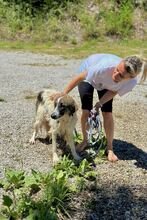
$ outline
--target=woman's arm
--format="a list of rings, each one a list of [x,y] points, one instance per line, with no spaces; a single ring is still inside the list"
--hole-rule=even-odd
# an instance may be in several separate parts
[[[114,98],[114,96],[118,93],[114,91],[108,91],[100,98],[99,102],[96,103],[95,107],[97,110],[103,106],[103,104],[104,104],[113,98]]]
[[[63,92],[59,92],[55,94],[53,94],[49,97],[53,100],[57,100],[56,99],[67,94],[74,88],[79,84],[79,82],[83,81],[86,77],[87,75],[87,71],[85,71],[79,74],[79,75],[74,78],[73,79],[73,80],[69,82],[69,83],[65,88]]]
[[[87,75],[87,71],[85,71],[81,73],[72,80],[67,86],[64,90],[63,93],[64,95],[67,94],[74,88],[79,84],[79,82],[83,81],[86,77]]]

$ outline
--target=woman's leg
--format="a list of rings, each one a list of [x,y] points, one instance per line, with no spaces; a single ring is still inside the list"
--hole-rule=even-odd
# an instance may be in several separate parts
[[[107,146],[108,160],[112,162],[114,162],[118,160],[117,156],[114,154],[113,150],[113,146],[114,130],[114,123],[113,116],[112,112],[102,112],[103,117],[104,121],[104,126],[107,142]]]
[[[89,114],[89,113],[92,108],[93,96],[94,88],[87,82],[84,81],[82,82],[78,85],[78,88],[81,100],[82,106],[81,124],[81,127],[83,138],[82,144],[81,142],[76,148],[78,152],[83,151],[85,147],[86,147],[88,143],[87,136],[87,129],[88,129],[87,125],[87,121]]]
[[[83,151],[87,145],[88,144],[87,133],[87,129],[88,129],[87,125],[87,121],[89,114],[89,110],[82,110],[81,121],[81,128],[83,137],[83,141],[78,145],[77,144],[76,150],[79,152]]]
[[[114,162],[118,160],[117,156],[114,154],[113,150],[113,146],[114,130],[114,123],[112,109],[113,99],[104,104],[101,110],[102,110],[103,119],[104,123],[104,128],[106,136],[107,142],[107,146],[108,160],[112,162]],[[98,91],[99,99],[109,90],[101,90],[103,91]]]

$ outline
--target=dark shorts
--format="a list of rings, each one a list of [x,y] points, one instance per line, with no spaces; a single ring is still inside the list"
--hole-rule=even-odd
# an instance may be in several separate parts
[[[94,87],[90,84],[87,82],[83,81],[79,83],[78,88],[81,100],[82,105],[82,109],[84,110],[88,110],[90,111],[93,107],[93,99]],[[112,112],[112,107],[113,99],[111,99],[111,100],[105,103],[102,108],[101,107],[102,112]],[[105,90],[97,91],[99,99],[108,91],[107,89],[103,89]]]

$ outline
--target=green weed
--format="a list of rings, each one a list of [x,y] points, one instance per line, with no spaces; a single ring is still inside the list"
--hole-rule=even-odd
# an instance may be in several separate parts
[[[120,5],[119,9],[113,6],[108,10],[103,12],[104,16],[106,33],[109,35],[114,35],[122,37],[127,37],[131,35],[133,31],[133,20],[132,22],[133,16],[133,8],[131,2],[126,1],[128,2],[123,1]]]
[[[4,98],[0,97],[0,102],[6,102]]]
[[[85,40],[98,38],[100,35],[100,31],[98,27],[96,17],[94,16],[92,16],[84,11],[83,11],[80,16],[80,18],[81,26],[82,26],[84,30],[82,31],[84,32],[83,35],[83,39]]]
[[[1,211],[3,215],[9,218],[18,219],[43,219],[41,220],[50,219],[56,220],[59,219],[63,219],[65,215],[71,220],[69,209],[70,208],[69,203],[73,196],[80,191],[86,189],[87,179],[92,174],[93,170],[89,163],[84,159],[78,167],[70,160],[65,156],[64,156],[60,163],[53,168],[51,172],[47,173],[43,173],[32,170],[32,174],[28,175],[23,171],[18,171],[10,169],[5,171],[5,179],[0,180],[0,187],[4,189],[3,200],[3,206]]]
[[[74,45],[82,41],[87,40],[97,39],[98,41],[108,36],[114,35],[118,38],[126,38],[130,37],[135,36],[135,31],[133,23],[133,16],[135,12],[136,6],[142,10],[142,19],[143,23],[146,19],[146,4],[143,2],[142,4],[131,1],[117,1],[111,0],[108,4],[104,4],[103,1],[93,1],[94,11],[88,10],[91,9],[91,5],[89,9],[89,1],[55,1],[49,0],[43,1],[37,0],[33,1],[1,0],[0,3],[0,38],[4,40],[17,41],[17,40],[25,42],[32,42],[36,45],[44,42],[70,42]],[[143,39],[146,38],[144,33]],[[146,30],[143,32],[146,33]]]
[[[25,99],[29,100],[34,99],[36,99],[36,95],[35,92],[34,92],[30,90],[26,90],[23,92],[27,95],[25,95]]]

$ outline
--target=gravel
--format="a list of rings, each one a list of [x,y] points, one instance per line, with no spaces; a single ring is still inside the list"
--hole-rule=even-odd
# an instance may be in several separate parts
[[[80,219],[87,220],[109,219],[113,220],[132,220],[147,219],[147,183],[146,179],[147,161],[147,154],[146,150],[147,140],[147,84],[145,81],[144,85],[137,85],[132,92],[122,97],[116,97],[114,101],[115,136],[114,145],[114,149],[119,158],[118,163],[111,163],[106,160],[97,166],[98,177],[93,187],[88,189],[80,194],[79,198],[75,198],[75,205],[78,205],[76,210],[73,214],[72,220]],[[18,52],[6,52],[0,51],[0,98],[5,100],[0,102],[0,179],[4,176],[5,169],[9,167],[18,169],[23,168],[28,174],[32,168],[44,172],[48,171],[52,168],[51,157],[51,146],[49,150],[46,143],[38,140],[34,146],[30,145],[28,141],[32,134],[33,128],[33,124],[35,117],[35,95],[44,88],[50,88],[62,91],[69,80],[74,77],[81,60],[71,59],[72,60],[65,59],[60,56],[55,56],[43,54],[39,54]],[[80,108],[80,100],[76,87],[71,93],[78,103]],[[0,191],[0,199],[2,196],[2,191]],[[79,120],[80,118],[80,109],[79,111]],[[94,100],[96,102],[96,94]],[[79,122],[77,126],[79,130]]]

